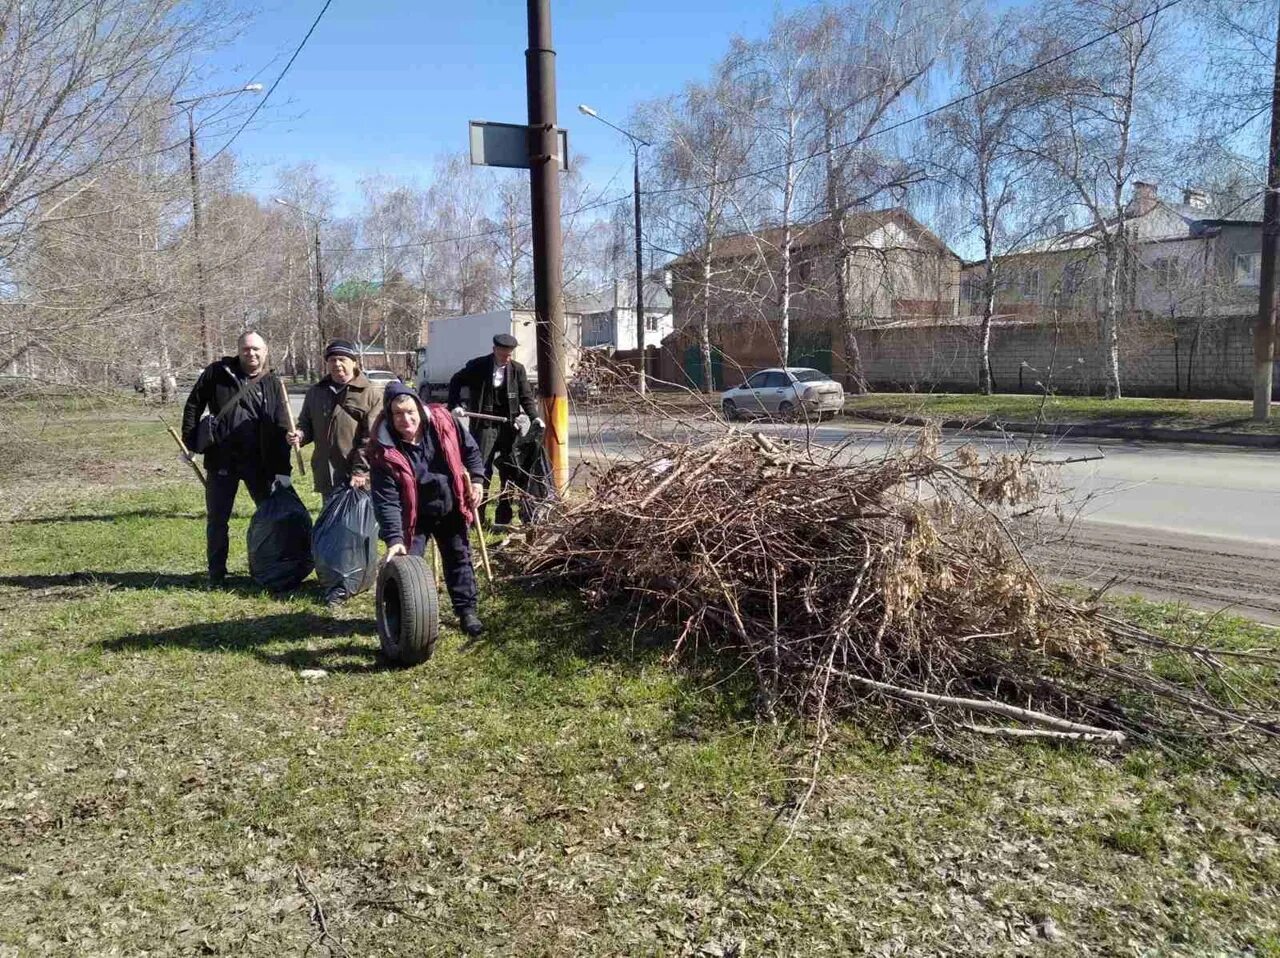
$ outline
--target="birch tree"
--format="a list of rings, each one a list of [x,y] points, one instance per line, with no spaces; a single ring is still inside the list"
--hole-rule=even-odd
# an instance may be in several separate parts
[[[1084,222],[1080,231],[1096,244],[1102,263],[1100,335],[1105,356],[1106,398],[1118,398],[1123,394],[1119,354],[1119,325],[1125,297],[1122,274],[1129,236],[1128,191],[1143,168],[1152,169],[1159,163],[1169,118],[1161,113],[1172,84],[1160,57],[1172,27],[1169,13],[1160,9],[1155,0],[1068,0],[1047,10],[1037,59],[1044,59],[1087,36],[1104,39],[1035,74],[1038,90],[1036,114],[1020,144],[1024,153],[1037,159],[1068,190]]]
[[[651,217],[659,222],[670,248],[685,251],[676,281],[686,283],[694,290],[690,300],[698,332],[703,391],[714,391],[712,346],[710,333],[717,296],[716,251],[749,159],[748,139],[729,106],[738,94],[730,76],[721,69],[709,84],[691,84],[681,95],[645,109],[643,118],[649,138],[655,142],[656,164],[650,180],[658,183],[651,195]]]
[[[1025,67],[1028,43],[1019,14],[1008,13],[997,20],[984,15],[973,22],[964,39],[958,73],[958,93],[968,99],[936,116],[930,125],[933,149],[930,169],[944,188],[947,204],[959,219],[962,230],[976,237],[981,247],[981,318],[977,377],[982,393],[993,393],[990,357],[991,331],[997,291],[1002,280],[1000,262],[1042,227],[1042,206],[1033,200],[1036,169],[1033,161],[1018,149],[1018,132],[1029,118],[1031,103],[1025,87],[1008,84],[992,87]]]

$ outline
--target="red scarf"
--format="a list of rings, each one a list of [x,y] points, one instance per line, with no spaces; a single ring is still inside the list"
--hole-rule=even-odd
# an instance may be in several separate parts
[[[416,534],[417,506],[417,484],[410,462],[394,445],[386,446],[378,438],[384,417],[380,416],[372,425],[366,449],[371,468],[383,468],[392,473],[400,492],[403,532],[407,542]],[[470,502],[470,482],[462,461],[457,422],[443,404],[427,404],[426,409],[439,446],[444,455],[455,500],[466,524],[471,525],[475,520],[475,514]],[[395,430],[388,424],[388,430],[394,438]],[[423,428],[429,428],[425,422]]]
[[[445,457],[453,491],[466,525],[471,525],[476,517],[470,501],[470,481],[462,461],[461,450],[461,441],[458,424],[444,404],[432,403],[426,407]]]

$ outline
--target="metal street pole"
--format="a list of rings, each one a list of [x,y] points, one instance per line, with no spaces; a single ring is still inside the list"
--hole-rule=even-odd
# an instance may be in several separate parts
[[[641,204],[639,153],[639,144],[632,138],[634,164],[634,187],[635,251],[635,289],[638,357],[638,387],[641,397],[647,394],[647,372],[645,334],[646,330],[645,323],[643,292],[644,279],[643,272]]]
[[[192,208],[192,226],[195,257],[195,273],[197,313],[205,364],[213,361],[212,336],[207,320],[206,308],[204,300],[204,284],[201,233],[200,203],[196,139],[193,115],[194,103],[188,107],[189,146],[189,168]]]
[[[555,52],[553,48],[549,0],[527,0],[529,45],[526,51],[526,64],[531,185],[532,225],[538,382],[546,430],[546,449],[557,489],[563,494],[568,484],[568,413],[564,350],[565,330],[562,279],[562,240],[560,212],[558,141],[556,120]]]
[[[1259,305],[1254,336],[1254,379],[1253,420],[1267,421],[1270,410],[1274,350],[1277,240],[1280,236],[1280,25],[1276,37],[1268,169],[1264,208],[1261,254]]]

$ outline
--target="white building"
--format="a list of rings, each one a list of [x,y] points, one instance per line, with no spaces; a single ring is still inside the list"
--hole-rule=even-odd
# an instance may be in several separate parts
[[[584,348],[608,346],[616,350],[633,350],[637,348],[637,330],[633,282],[617,282],[598,293],[575,302],[575,311],[581,315],[581,344]],[[675,329],[670,295],[662,285],[648,279],[644,289],[645,342],[646,348],[656,348]]]

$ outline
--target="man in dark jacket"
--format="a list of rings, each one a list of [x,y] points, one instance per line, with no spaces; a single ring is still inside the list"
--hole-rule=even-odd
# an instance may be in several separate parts
[[[183,436],[188,448],[203,454],[206,473],[207,561],[211,585],[221,587],[225,579],[228,550],[228,524],[240,482],[244,483],[256,504],[269,496],[274,476],[288,476],[291,472],[287,440],[288,424],[281,382],[267,368],[268,347],[260,335],[248,331],[237,340],[238,355],[225,357],[204,368],[185,404],[183,419]],[[206,408],[211,416],[201,427],[201,417]]]
[[[501,488],[495,521],[501,525],[512,521],[512,488],[520,488],[520,475],[514,464],[512,449],[516,436],[527,431],[531,424],[542,425],[525,366],[511,358],[518,343],[514,336],[503,333],[494,336],[492,354],[472,359],[450,379],[448,405],[455,416],[461,419],[469,412],[501,417],[505,422],[471,418],[470,429],[484,462],[484,481],[487,488],[496,466]],[[481,520],[486,521],[487,505],[482,505]],[[462,394],[464,389],[469,393],[465,399]]]
[[[369,382],[360,368],[358,353],[349,341],[337,339],[328,344],[324,353],[328,375],[307,391],[297,423],[297,431],[289,436],[290,443],[296,447],[314,443],[311,461],[314,486],[325,500],[349,483],[353,488],[367,488],[369,471],[364,449],[370,421],[382,407],[381,391]]]
[[[426,405],[409,387],[397,381],[385,386],[383,412],[373,424],[366,452],[371,471],[373,503],[381,537],[388,545],[387,561],[404,554],[425,555],[427,537],[434,537],[442,557],[446,584],[462,629],[470,636],[480,635],[484,628],[476,613],[477,591],[467,530],[476,517],[475,510],[483,494],[484,467],[477,444],[441,404]]]

